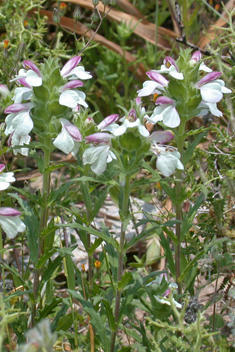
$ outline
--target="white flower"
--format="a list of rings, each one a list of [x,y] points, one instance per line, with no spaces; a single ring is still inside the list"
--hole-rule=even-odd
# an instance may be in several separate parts
[[[24,232],[26,227],[24,223],[22,222],[20,218],[21,212],[12,208],[3,207],[1,208],[0,209],[0,224],[3,230],[6,234],[8,238],[15,238],[18,232]]]
[[[5,172],[7,173],[1,172],[5,169],[5,165],[4,164],[0,164],[0,191],[3,190],[7,189],[10,185],[10,183],[15,182],[14,173],[12,172]]]
[[[163,65],[162,65],[160,70],[153,70],[153,72],[162,73],[168,73],[168,74],[176,79],[183,80],[184,78],[183,74],[180,71],[179,73],[179,69],[175,61],[175,60],[170,57],[166,57],[163,62]]]
[[[11,82],[14,81],[19,80],[24,78],[28,85],[32,86],[33,87],[37,87],[42,85],[42,80],[41,73],[37,66],[31,61],[29,60],[27,60],[23,62],[24,69],[20,69],[19,72],[19,73],[15,78],[11,80]]]
[[[145,81],[143,84],[143,88],[137,91],[139,97],[147,96],[155,93],[160,94],[164,91],[167,86],[169,82],[167,79],[160,74],[152,70],[145,73],[151,78],[151,81]]]
[[[176,149],[170,146],[165,146],[156,144],[152,144],[151,149],[157,156],[156,166],[159,171],[165,176],[168,177],[174,173],[175,169],[179,169],[183,171],[184,167],[180,160],[181,155],[180,154]]]
[[[84,154],[83,155],[83,163],[86,164],[91,164],[91,169],[94,173],[98,174],[102,174],[106,169],[107,167],[107,163],[111,162],[112,160],[116,158],[115,154],[111,151],[110,150],[110,145],[106,144],[107,145],[92,146],[85,150]]]
[[[142,136],[147,137],[149,136],[149,132],[141,122],[139,118],[138,118],[134,121],[129,121],[128,116],[126,119],[125,117],[119,120],[122,122],[124,122],[120,125],[114,123],[104,129],[109,131],[115,136],[119,136],[125,133],[128,128],[133,128],[137,127],[139,132]]]
[[[157,105],[153,112],[153,113],[150,117],[146,117],[147,121],[153,124],[155,124],[160,121],[164,121],[162,122],[167,126],[171,128],[174,128],[180,125],[180,117],[176,109],[174,104],[175,104],[174,100],[164,96],[158,97],[155,103]]]
[[[62,118],[61,117],[60,121],[62,125],[62,130],[58,135],[56,139],[54,140],[53,145],[57,148],[64,152],[65,154],[69,154],[71,152],[74,157],[77,153],[79,149],[80,142],[82,141],[82,137],[80,132],[78,128],[67,120]]]
[[[32,87],[26,82],[25,78],[21,78],[23,79],[19,79],[18,82],[24,86],[22,87],[17,87],[15,90],[15,94],[13,98],[14,103],[20,103],[24,100],[29,100],[32,95]]]
[[[30,135],[26,135],[18,136],[14,131],[10,136],[8,143],[10,144],[8,145],[12,147],[19,146],[23,146],[20,148],[14,149],[13,152],[15,156],[18,153],[24,156],[28,156],[29,150],[30,149],[26,147],[22,147],[26,144],[27,145],[30,143],[31,139]]]
[[[72,88],[77,88],[83,86],[83,83],[79,80],[76,80],[69,82],[66,84],[61,88],[62,92],[59,98],[59,101],[60,105],[66,106],[73,109],[77,108],[78,105],[82,105],[86,108],[88,107],[87,103],[85,101],[86,96],[85,93],[77,90],[73,90]]]
[[[85,71],[84,67],[82,66],[76,67],[81,60],[81,57],[79,56],[75,56],[66,63],[60,72],[62,77],[66,78],[66,77],[70,79],[68,80],[79,79],[86,80],[92,78],[92,76],[90,73],[90,72]]]
[[[190,66],[194,66],[196,64],[201,60],[202,56],[201,52],[199,50],[195,52],[194,52],[192,56],[190,61],[189,62]],[[199,67],[200,72],[201,71],[208,72],[212,72],[212,70],[203,63],[205,62],[202,62]]]
[[[221,76],[221,72],[212,72],[210,73],[209,73],[200,80],[196,85],[196,87],[201,90],[200,91],[203,102],[210,103],[215,103],[219,102],[222,98],[223,97],[223,93],[231,93],[232,91],[226,87],[225,88],[225,84],[223,80],[217,79]]]
[[[201,110],[199,115],[203,116],[207,114],[209,109],[212,115],[219,117],[223,116],[222,112],[217,108],[217,104],[216,103],[212,103],[204,102],[203,101],[199,104],[198,108],[202,109]]]
[[[19,136],[24,136],[29,134],[33,128],[34,125],[32,120],[30,116],[30,109],[34,106],[30,103],[26,103],[28,104],[13,104],[8,107],[4,112],[7,114],[10,113],[6,118],[5,123],[6,123],[6,127],[5,134],[8,135],[14,132]]]

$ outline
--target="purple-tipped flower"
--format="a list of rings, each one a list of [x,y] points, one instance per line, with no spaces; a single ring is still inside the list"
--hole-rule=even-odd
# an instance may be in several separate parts
[[[231,93],[232,91],[226,87],[225,88],[225,84],[223,80],[217,79],[221,76],[221,72],[216,71],[218,72],[213,72],[209,73],[200,80],[196,85],[197,88],[200,89],[201,97],[202,97],[203,103],[215,103],[219,102],[222,98],[223,97],[223,93]]]
[[[151,71],[149,71],[146,73],[151,80],[152,81],[145,81],[143,84],[143,88],[138,91],[137,92],[139,97],[147,96],[155,93],[160,94],[164,91],[167,86],[169,82],[167,79],[157,72],[153,70]]]
[[[22,222],[20,218],[21,212],[15,209],[6,207],[2,207],[1,209],[0,207],[0,224],[3,230],[6,234],[8,238],[12,238],[16,237],[17,233],[20,232],[24,232],[26,227],[24,223]]]
[[[179,126],[180,122],[180,118],[178,113],[175,107],[175,103],[173,99],[170,98],[165,96],[158,97],[155,103],[157,105],[153,112],[153,114],[149,117],[146,116],[146,120],[151,123],[155,124],[160,121],[163,121],[164,124],[169,127],[172,128]]]
[[[156,166],[156,167],[164,176],[168,177],[174,173],[175,169],[179,169],[183,171],[184,167],[180,160],[181,156],[177,149],[171,146],[161,145],[153,143],[151,147],[152,152],[157,155]]]
[[[179,73],[179,69],[174,59],[168,56],[164,60],[160,70],[153,70],[154,72],[161,73],[168,73],[168,74],[176,79],[183,80],[184,78],[183,74],[180,71]]]
[[[108,116],[97,126],[99,130],[103,130],[107,128],[110,125],[115,122],[119,119],[119,115],[117,114],[113,114]]]
[[[199,51],[195,51],[192,56],[189,62],[190,66],[193,66],[197,64],[202,59],[202,55],[200,51],[198,50]],[[201,71],[208,72],[212,72],[212,70],[203,63],[205,62],[201,62],[201,63],[199,67],[200,72]]]
[[[33,62],[29,60],[25,60],[23,63],[23,67],[28,70],[30,69],[36,73],[39,77],[41,77],[41,73],[39,69]]]
[[[80,56],[76,56],[72,58],[65,64],[60,72],[63,77],[67,76],[80,62],[81,61],[81,57]]]
[[[75,56],[75,57],[69,60],[64,66],[60,72],[62,77],[66,78],[66,77],[70,80],[79,79],[86,80],[92,78],[92,77],[89,72],[86,72],[83,66],[81,66],[77,67],[81,60],[81,57],[79,56]]]
[[[78,128],[67,120],[63,118],[60,121],[62,125],[62,130],[54,141],[53,144],[55,147],[59,149],[66,154],[72,153],[72,155],[76,155],[79,149],[79,145],[82,140],[82,136]]]
[[[89,142],[93,143],[102,144],[100,143],[110,144],[110,142],[113,137],[111,134],[103,132],[98,132],[100,133],[97,133],[90,135],[84,138]]]
[[[37,66],[31,61],[28,60],[23,62],[23,66],[29,70],[24,69],[20,69],[19,72],[19,74],[13,79],[10,81],[18,81],[22,79],[25,79],[26,83],[30,86],[33,87],[37,87],[42,85],[42,78],[41,73]]]
[[[198,50],[199,51],[195,51],[192,56],[191,59],[191,61],[194,61],[194,63],[197,63],[201,60],[202,56],[201,52]]]
[[[16,133],[18,137],[25,136],[26,136],[30,133],[33,128],[34,125],[32,120],[30,116],[30,110],[33,106],[33,104],[31,103],[28,103],[24,104],[13,104],[8,107],[4,112],[8,114],[5,121],[6,125],[6,127],[5,134],[8,135],[14,132]]]
[[[59,98],[59,104],[74,109],[76,109],[78,105],[83,105],[86,109],[88,106],[86,102],[85,103],[86,94],[81,91],[71,89],[73,88],[77,88],[83,86],[83,83],[79,80],[73,80],[64,85],[61,89],[62,92]]]

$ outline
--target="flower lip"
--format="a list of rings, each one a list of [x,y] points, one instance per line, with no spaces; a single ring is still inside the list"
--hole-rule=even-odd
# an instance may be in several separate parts
[[[71,81],[66,84],[62,87],[61,91],[64,91],[68,89],[74,89],[72,88],[82,87],[84,85],[82,81],[78,80],[74,80],[72,81]]]
[[[31,88],[33,87],[29,84],[27,82],[25,78],[21,78],[17,80],[20,84],[26,87]]]
[[[70,73],[80,62],[81,60],[81,56],[76,56],[72,58],[65,64],[60,72],[63,77]]]
[[[114,137],[108,133],[103,132],[99,132],[94,134],[93,134],[86,137],[85,138],[88,142],[97,143],[110,143],[110,140]]]
[[[31,103],[27,104],[26,102],[26,104],[16,103],[17,104],[13,104],[9,106],[5,109],[4,113],[8,114],[11,113],[18,113],[22,111],[29,110],[30,110],[30,109],[32,105]]]
[[[111,124],[115,122],[119,119],[119,115],[117,114],[113,114],[108,116],[97,126],[99,130],[101,130],[105,128]]]
[[[148,137],[152,142],[157,143],[164,144],[169,142],[174,138],[174,134],[170,131],[166,130],[162,131],[155,131]]]
[[[154,71],[148,71],[147,73],[146,71],[147,76],[151,79],[155,81],[160,84],[160,85],[164,87],[168,85],[169,81],[163,76],[159,73]]]
[[[63,126],[72,138],[76,141],[82,141],[82,136],[79,130],[75,125],[71,123],[67,120],[63,118],[61,120],[62,127]]]
[[[202,85],[203,85],[210,82],[215,80],[219,78],[220,77],[222,73],[218,71],[214,71],[216,72],[211,72],[204,76],[196,85],[199,89]]]
[[[41,73],[39,69],[33,62],[29,60],[25,60],[23,63],[23,67],[26,69],[30,69],[34,71],[36,74],[37,72],[37,75],[41,77]]]
[[[157,98],[155,103],[156,105],[160,105],[169,104],[174,105],[174,100],[170,98],[165,96],[162,96]]]
[[[0,208],[0,216],[6,216],[10,217],[19,216],[21,215],[21,212],[15,209],[7,207],[4,207]]]

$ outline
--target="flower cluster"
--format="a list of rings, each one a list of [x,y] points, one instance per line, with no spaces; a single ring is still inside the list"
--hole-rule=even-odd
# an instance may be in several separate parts
[[[231,93],[231,90],[225,87],[224,81],[219,79],[221,72],[214,72],[203,63],[200,63],[202,54],[198,51],[194,53],[189,61],[179,60],[179,65],[170,57],[165,58],[160,70],[152,70],[147,72],[147,76],[151,79],[144,82],[143,88],[138,91],[138,96],[141,97],[152,95],[156,96],[161,95],[154,100],[156,106],[151,116],[147,117],[147,121],[155,124],[162,121],[164,125],[170,128],[175,128],[179,126],[182,119],[189,119],[194,116],[200,115],[204,115],[209,111],[216,116],[222,116],[222,112],[218,109],[216,104],[222,99],[224,93]],[[195,68],[198,72],[202,71],[209,72],[203,78],[199,79],[197,74],[195,74]],[[162,73],[168,74],[168,80],[162,74]],[[187,79],[191,77],[193,79]]]
[[[77,127],[70,122],[74,112],[79,111],[81,107],[87,108],[86,97],[85,93],[79,90],[83,85],[82,80],[86,80],[92,77],[89,72],[86,72],[83,66],[78,66],[81,60],[81,56],[75,56],[67,62],[60,71],[56,62],[50,61],[44,63],[41,70],[32,62],[28,60],[23,62],[23,67],[12,81],[16,81],[20,86],[15,89],[15,93],[13,98],[14,104],[10,105],[5,111],[7,115],[6,120],[6,127],[5,134],[10,136],[9,141],[9,145],[13,147],[18,146],[20,147],[13,150],[16,155],[17,151],[23,155],[28,155],[28,145],[31,139],[30,135],[31,131],[35,132],[54,141],[54,147],[58,148],[64,152],[76,154],[78,148],[78,144],[81,140],[81,135]],[[58,126],[62,126],[62,130],[58,134],[60,127]]]

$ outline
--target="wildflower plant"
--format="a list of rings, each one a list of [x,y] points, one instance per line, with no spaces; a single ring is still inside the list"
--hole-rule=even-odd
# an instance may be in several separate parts
[[[178,317],[177,308],[183,308],[177,297],[173,298],[173,288],[178,288],[178,294],[187,289],[187,280],[191,273],[192,262],[185,260],[185,270],[181,271],[181,246],[192,223],[197,210],[204,200],[204,194],[200,194],[187,215],[182,215],[182,205],[187,196],[184,175],[187,171],[187,163],[197,145],[205,135],[205,131],[200,130],[186,132],[186,123],[194,117],[203,115],[209,111],[221,116],[217,106],[223,95],[231,92],[220,78],[220,72],[211,72],[201,61],[201,55],[197,52],[192,55],[190,50],[181,51],[178,61],[166,57],[160,70],[152,70],[147,72],[149,79],[138,92],[136,99],[130,103],[130,108],[120,107],[122,116],[114,112],[97,125],[88,115],[85,89],[86,81],[93,77],[82,65],[80,56],[73,57],[61,68],[58,60],[49,59],[38,65],[29,60],[23,61],[23,66],[11,81],[17,84],[13,97],[13,103],[6,108],[5,133],[8,138],[8,143],[15,155],[30,156],[34,158],[43,177],[43,185],[40,193],[33,195],[23,189],[18,191],[28,200],[24,200],[13,194],[24,211],[24,222],[18,217],[22,214],[17,210],[5,207],[0,209],[0,224],[6,233],[11,226],[10,238],[15,237],[17,233],[26,231],[33,268],[33,284],[27,283],[32,307],[29,322],[33,325],[63,302],[63,309],[57,312],[55,322],[62,318],[63,312],[68,309],[69,304],[61,299],[58,303],[51,292],[51,273],[55,274],[63,262],[70,296],[78,300],[82,305],[89,318],[88,324],[91,350],[95,349],[95,334],[99,336],[102,350],[114,352],[118,348],[117,335],[119,327],[123,325],[123,318],[128,309],[134,309],[134,297],[143,295],[151,301],[152,306],[144,307],[152,317],[156,317],[155,303],[162,314],[163,319],[167,319],[173,311]],[[128,244],[126,238],[127,227],[132,216],[130,208],[130,198],[136,188],[148,185],[151,182],[160,182],[164,190],[170,197],[175,207],[176,219],[163,224],[149,216],[135,227],[148,222],[156,226],[135,235]],[[155,273],[145,277],[124,272],[125,257],[128,249],[153,230],[157,229],[168,260],[170,273],[176,283],[168,284],[167,280],[159,279],[158,285],[148,285]],[[103,223],[98,229],[92,224],[109,191],[118,205],[121,223],[119,238],[115,239]],[[52,162],[52,153],[57,149],[76,158],[76,163],[73,168],[79,176],[60,186],[57,190],[51,189],[50,177],[52,172],[65,164]],[[88,279],[74,267],[71,251],[67,243],[66,226],[75,229],[78,233],[88,254]],[[101,280],[102,256],[109,276],[110,286],[107,291],[97,285],[96,280]],[[55,241],[55,230],[59,227],[64,229],[66,248],[58,248]],[[141,100],[151,95],[156,106],[153,111],[146,111]],[[162,232],[162,227],[166,230],[175,244],[175,267],[172,251]],[[6,189],[14,179],[12,173],[2,174],[2,190]],[[85,207],[80,213],[68,196],[72,194],[75,203],[81,197]],[[59,223],[50,218],[58,211],[63,212],[66,222]],[[93,253],[101,243],[104,250],[98,261],[93,261]],[[151,174],[151,179],[136,179],[136,174],[143,169]],[[199,134],[194,141],[185,146],[188,137]],[[151,134],[147,127],[147,122],[157,126]],[[44,291],[50,299],[49,309],[45,303]],[[71,313],[68,317],[70,325],[76,324]],[[95,243],[91,244],[91,233],[97,237]],[[105,316],[109,318],[107,324],[101,323]],[[50,345],[54,340],[54,335],[50,335]],[[159,322],[158,326],[164,328],[165,324]],[[190,283],[196,278],[193,272]],[[39,330],[47,324],[41,323]],[[57,259],[52,258],[57,252]],[[171,228],[175,225],[175,233]],[[69,190],[71,185],[75,190]],[[156,166],[152,167],[154,160]]]

